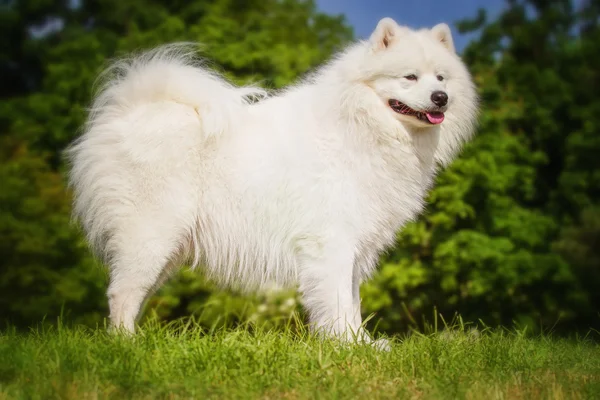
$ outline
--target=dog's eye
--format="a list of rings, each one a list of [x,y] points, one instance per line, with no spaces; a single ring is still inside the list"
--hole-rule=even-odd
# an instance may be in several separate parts
[[[415,81],[418,79],[416,75],[412,74],[405,76],[404,78],[408,80]]]
[[[441,75],[437,75],[438,82],[439,81],[443,81],[444,79],[445,78]]]

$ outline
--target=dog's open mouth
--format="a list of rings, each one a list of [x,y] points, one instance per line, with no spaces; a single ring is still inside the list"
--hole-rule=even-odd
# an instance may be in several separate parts
[[[441,124],[444,120],[444,113],[437,111],[417,111],[409,107],[403,103],[395,99],[390,99],[388,102],[389,106],[397,113],[409,116],[413,116],[420,120],[434,125]]]

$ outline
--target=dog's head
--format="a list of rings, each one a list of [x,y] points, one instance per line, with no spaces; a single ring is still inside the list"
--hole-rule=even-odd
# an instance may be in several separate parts
[[[357,79],[364,83],[367,91],[364,101],[369,102],[367,106],[369,115],[379,119],[390,131],[395,127],[412,135],[419,135],[431,129],[440,133],[440,145],[447,145],[449,157],[460,144],[470,137],[474,129],[477,112],[477,95],[469,72],[456,53],[450,28],[445,24],[439,24],[431,29],[415,30],[400,26],[390,18],[384,18],[378,24],[368,41],[363,44],[366,55],[360,62]]]

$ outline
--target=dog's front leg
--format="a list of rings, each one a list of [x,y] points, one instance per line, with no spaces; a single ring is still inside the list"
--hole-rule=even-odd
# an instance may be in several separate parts
[[[368,339],[361,326],[360,303],[356,303],[356,295],[357,285],[354,275],[354,250],[342,245],[333,245],[324,248],[318,257],[307,257],[302,261],[300,275],[300,291],[302,295],[304,305],[308,312],[311,328],[320,333],[336,337],[346,341],[363,341]]]

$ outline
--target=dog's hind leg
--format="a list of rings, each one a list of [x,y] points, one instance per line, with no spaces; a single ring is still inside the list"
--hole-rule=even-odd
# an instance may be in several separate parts
[[[171,269],[177,266],[182,247],[182,241],[178,241],[175,230],[158,224],[154,220],[149,227],[147,219],[145,224],[131,224],[117,239],[116,250],[110,266],[110,281],[107,293],[110,311],[110,324],[112,329],[123,330],[133,333],[135,329],[135,323],[145,300],[165,280]]]

